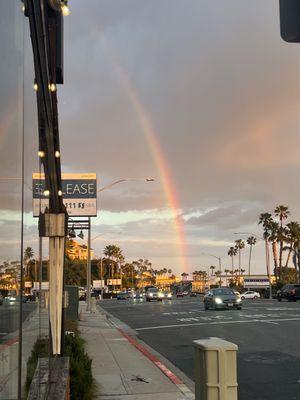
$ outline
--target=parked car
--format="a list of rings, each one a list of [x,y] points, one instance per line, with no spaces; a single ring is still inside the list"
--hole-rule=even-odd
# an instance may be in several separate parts
[[[164,296],[163,292],[161,291],[157,288],[149,288],[146,292],[146,301],[151,302],[152,300],[161,301],[163,300]]]
[[[247,299],[256,299],[261,297],[260,294],[260,293],[253,291],[247,291],[241,294],[241,298],[242,300]]]
[[[182,297],[184,296],[182,291],[177,291],[176,295],[178,299],[178,297],[184,298]]]
[[[163,292],[164,298],[166,299],[170,299],[168,300],[172,299],[172,293],[170,292]]]
[[[204,297],[204,309],[207,310],[210,308],[214,310],[219,309],[230,309],[232,308],[241,309],[242,305],[241,298],[236,295],[233,291],[228,288],[216,288],[210,290]]]
[[[197,297],[197,293],[195,292],[190,292],[190,297]]]
[[[277,299],[278,301],[282,301],[282,299],[285,299],[289,301],[295,301],[300,300],[300,284],[288,284],[284,286],[283,285],[282,289],[277,292]]]
[[[126,300],[130,298],[130,294],[128,292],[122,291],[124,292],[118,292],[116,298],[117,296],[117,300]]]
[[[182,292],[183,296],[188,296],[189,292],[189,291],[186,290]]]

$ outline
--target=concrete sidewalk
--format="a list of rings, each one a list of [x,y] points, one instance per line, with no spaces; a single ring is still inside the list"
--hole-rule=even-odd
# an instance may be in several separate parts
[[[97,395],[94,399],[111,400],[181,400],[194,399],[194,395],[179,379],[176,384],[176,378],[161,362],[155,362],[155,356],[151,362],[151,356],[149,352],[145,351],[148,357],[143,354],[143,347],[140,345],[135,345],[129,336],[125,335],[106,318],[106,314],[95,307],[91,313],[86,313],[86,303],[80,302],[80,316],[79,327],[81,335],[86,342],[86,349],[93,361],[92,366],[93,375],[97,385]],[[169,373],[170,378],[166,377]]]

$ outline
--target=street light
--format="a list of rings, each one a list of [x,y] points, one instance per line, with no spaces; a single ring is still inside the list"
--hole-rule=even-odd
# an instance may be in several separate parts
[[[125,178],[119,179],[97,190],[97,192],[101,192],[114,186],[118,184],[123,182],[136,181],[148,182],[152,182],[156,179],[152,178],[147,178],[147,177],[145,178]]]
[[[266,259],[266,267],[267,273],[269,280],[269,299],[272,299],[272,286],[270,270],[270,257],[269,252],[268,239],[266,235],[266,237],[262,237],[258,235],[252,233],[246,232],[236,232],[233,234],[238,235],[250,235],[255,237],[261,240],[265,241]]]
[[[200,254],[210,256],[215,258],[218,259],[219,263],[220,277],[220,286],[221,288],[221,283],[222,283],[221,279],[222,265],[221,257],[219,256],[218,256],[211,254],[203,252]]]

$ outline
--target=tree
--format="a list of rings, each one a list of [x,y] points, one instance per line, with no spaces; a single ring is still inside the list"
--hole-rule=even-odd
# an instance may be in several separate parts
[[[251,263],[252,247],[256,244],[257,240],[256,237],[252,236],[251,236],[247,238],[247,243],[250,247],[249,256],[249,261],[248,274],[250,277],[251,273]]]
[[[119,246],[113,245],[107,245],[103,251],[103,254],[107,257],[108,257],[111,262],[111,270],[110,268],[111,274],[111,278],[115,277],[114,276],[114,267],[118,260],[122,255],[122,251]]]
[[[216,267],[212,265],[212,266],[209,267],[209,268],[211,271],[211,275],[213,275],[213,272]]]
[[[229,249],[227,254],[231,257],[232,267],[232,273],[233,275],[234,267],[234,258],[232,257],[236,256],[237,252],[237,248],[232,246]]]
[[[241,239],[237,239],[235,242],[235,246],[238,252],[239,258],[239,274],[240,276],[241,266],[241,250],[245,248],[245,242]]]
[[[215,276],[219,278],[220,278],[219,283],[220,288],[222,283],[221,281],[221,274],[222,272],[219,270],[218,270],[216,271],[215,272]]]
[[[300,226],[298,222],[296,222],[292,221],[287,224],[286,229],[286,235],[285,233],[286,240],[289,246],[284,247],[283,250],[289,250],[285,265],[286,269],[288,266],[291,254],[295,244],[296,243],[300,241]]]
[[[225,269],[224,272],[226,276],[226,286],[228,286],[227,275],[228,277],[228,275],[231,271],[229,269]]]
[[[279,219],[280,223],[279,236],[280,249],[279,256],[279,270],[281,274],[282,262],[283,242],[284,240],[283,220],[287,219],[290,213],[287,206],[281,205],[280,205],[275,208],[274,213]]]
[[[25,264],[26,262],[26,268],[25,273],[27,278],[29,275],[29,267],[34,256],[34,251],[32,247],[28,246],[27,246],[24,251],[23,258]]]

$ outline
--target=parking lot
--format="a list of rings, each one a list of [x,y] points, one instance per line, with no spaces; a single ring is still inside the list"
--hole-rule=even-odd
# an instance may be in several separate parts
[[[230,341],[238,345],[238,368],[239,400],[292,400],[300,399],[300,338],[298,333],[300,326],[300,302],[294,303],[260,299],[243,301],[243,310],[233,310],[205,311],[202,302],[199,297],[195,298],[186,297],[182,299],[165,300],[161,303],[129,300],[118,301],[114,299],[101,301],[101,306],[115,317],[134,329],[139,338],[145,342],[169,360],[190,378],[194,380],[194,359],[193,340],[214,336]]]

